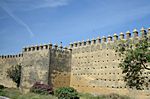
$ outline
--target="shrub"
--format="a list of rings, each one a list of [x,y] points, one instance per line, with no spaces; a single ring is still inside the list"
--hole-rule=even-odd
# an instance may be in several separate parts
[[[53,94],[53,88],[46,84],[43,84],[39,82],[37,82],[31,87],[30,91],[34,93],[43,94]]]
[[[56,94],[54,95],[58,97],[58,99],[80,99],[78,97],[78,93],[74,88],[70,87],[62,87],[57,89],[56,89],[54,94]]]
[[[21,74],[21,66],[19,65],[15,65],[17,66],[13,66],[7,70],[7,76],[13,80],[17,85],[18,88],[20,84]]]

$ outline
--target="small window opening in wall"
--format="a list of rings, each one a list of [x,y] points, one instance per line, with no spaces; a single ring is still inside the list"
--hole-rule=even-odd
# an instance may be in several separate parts
[[[107,68],[106,65],[105,68]]]
[[[92,87],[95,88],[95,86]]]
[[[114,61],[114,60],[113,59],[113,61]]]
[[[104,62],[104,61],[103,60],[103,62]]]
[[[119,58],[118,61],[120,60]]]
[[[101,69],[103,68],[102,66]]]
[[[117,56],[117,54],[114,55]]]
[[[146,89],[149,90],[149,88]]]
[[[104,79],[105,81],[107,80],[105,79]]]
[[[113,68],[115,68],[114,65]]]
[[[108,48],[107,49],[108,51]]]
[[[94,57],[92,56],[91,56],[92,58]]]
[[[108,60],[107,61],[108,63]]]
[[[111,74],[110,72],[109,74]]]
[[[108,57],[108,54],[107,55]]]

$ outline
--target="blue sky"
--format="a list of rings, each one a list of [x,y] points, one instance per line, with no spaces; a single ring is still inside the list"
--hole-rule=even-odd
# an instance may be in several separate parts
[[[0,54],[15,54],[21,52],[22,48],[23,47],[31,45],[36,45],[52,43],[59,45],[61,41],[64,46],[68,46],[70,42],[79,41],[95,38],[98,36],[102,37],[103,36],[113,35],[115,33],[119,34],[121,32],[125,32],[128,30],[132,31],[135,28],[139,29],[144,26],[145,28],[149,28],[150,24],[149,17],[150,19],[150,0],[0,0]]]

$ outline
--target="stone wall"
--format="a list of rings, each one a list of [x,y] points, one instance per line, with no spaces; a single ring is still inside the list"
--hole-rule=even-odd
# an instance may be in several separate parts
[[[0,84],[1,84],[7,87],[16,87],[15,83],[10,79],[8,78],[6,73],[7,69],[14,65],[21,64],[22,68],[21,81],[21,88],[23,92],[27,92],[35,82],[40,82],[51,85],[55,88],[66,86],[70,86],[75,88],[80,92],[86,92],[94,94],[103,94],[116,93],[124,95],[129,95],[135,98],[140,97],[139,99],[145,99],[150,97],[150,89],[148,88],[140,91],[128,88],[125,86],[125,82],[123,81],[122,72],[118,66],[122,58],[117,54],[116,50],[118,43],[126,41],[129,44],[138,42],[142,38],[146,36],[150,39],[150,28],[147,32],[143,27],[140,32],[142,36],[138,36],[138,32],[135,28],[133,31],[133,37],[131,37],[131,34],[128,30],[126,33],[126,38],[123,32],[118,37],[115,33],[113,37],[110,36],[99,38],[94,39],[80,42],[76,42],[70,45],[69,49],[65,47],[54,45],[50,44],[46,45],[34,46],[23,48],[23,54],[16,55],[0,56]],[[148,70],[142,73],[149,77],[150,73]]]
[[[48,79],[49,67],[49,47],[48,45],[44,45],[42,46],[34,46],[26,48],[23,49],[23,57],[22,68],[21,87],[24,92],[29,91],[29,90],[34,83],[37,82],[42,82],[46,84],[48,84],[48,80],[47,77]]]
[[[22,56],[23,58],[22,54],[18,54],[20,55],[14,55],[0,56],[0,85],[3,85],[7,87],[16,87],[16,84],[8,77],[7,76],[7,70],[13,66],[15,66],[22,63]]]
[[[62,49],[62,47],[58,48],[57,49],[57,45],[55,45],[54,49],[50,49],[50,69],[49,73],[50,71],[49,78],[49,84],[53,86],[55,88],[66,86],[70,86],[70,82],[71,68],[71,54],[70,50],[69,50],[66,48]]]
[[[115,34],[114,33],[113,40],[111,36],[106,37],[94,39],[80,42],[76,42],[72,44],[69,45],[72,49],[72,54],[71,73],[71,86],[78,90],[80,92],[96,94],[106,94],[115,93],[124,95],[128,95],[137,99],[137,97],[143,97],[138,99],[150,98],[150,89],[148,88],[143,89],[145,90],[139,91],[125,87],[125,82],[123,81],[123,77],[122,70],[118,67],[120,62],[122,59],[118,54],[116,51],[116,46],[117,48],[118,43],[125,41],[129,43],[134,43],[138,42],[141,38],[147,35],[147,33],[145,30],[141,30],[141,36],[138,36],[138,31],[135,29],[133,32],[133,38],[131,38],[131,33],[128,31],[126,34],[126,40],[123,33],[120,33],[119,37]],[[150,72],[146,71],[142,73],[150,78]],[[149,32],[148,35],[150,35]]]
[[[115,44],[111,42],[108,44],[104,43],[100,44],[96,44],[84,46],[81,46],[77,48],[74,48],[72,52],[72,60],[71,79],[71,86],[76,88],[77,89],[82,92],[89,92],[97,94],[99,93],[98,89],[104,88],[113,89],[117,88],[118,89],[124,89],[125,87],[122,76],[122,73],[118,65],[121,59],[118,54],[118,52],[117,54],[113,48],[113,44]]]
[[[59,49],[57,45],[53,46],[50,44],[48,45],[35,46],[24,48],[23,54],[22,71],[21,87],[24,92],[27,92],[35,82],[40,82],[51,85],[52,86],[55,88],[58,87],[69,86],[70,84],[70,58],[71,60],[70,55],[71,55],[68,49],[64,48],[64,50],[61,46]]]

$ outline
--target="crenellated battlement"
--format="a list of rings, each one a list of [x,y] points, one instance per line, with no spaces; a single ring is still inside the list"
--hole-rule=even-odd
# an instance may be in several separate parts
[[[98,44],[107,43],[105,44],[110,43],[115,43],[116,41],[125,40],[134,39],[143,38],[147,36],[149,39],[150,37],[150,28],[149,28],[146,30],[143,26],[138,33],[138,30],[137,29],[133,29],[132,35],[130,31],[128,31],[125,33],[121,32],[119,35],[119,37],[115,32],[113,36],[109,35],[107,37],[103,36],[102,38],[98,37],[95,39],[94,38],[90,40],[91,39],[89,39],[85,41],[83,40],[82,42],[78,41],[79,42],[70,43],[70,48],[78,48],[78,47],[91,45]],[[139,34],[140,31],[140,36]]]
[[[122,70],[118,67],[120,62],[124,60],[123,59],[116,50],[116,49],[120,43],[133,44],[137,43],[143,38],[148,37],[150,42],[150,28],[146,29],[142,28],[138,31],[137,29],[133,29],[133,31],[122,32],[120,33],[115,33],[112,35],[105,36],[79,41],[74,42],[69,44],[69,48],[61,45],[55,44],[48,43],[50,44],[43,44],[31,46],[27,46],[23,48],[21,53],[16,55],[0,55],[0,84],[1,84],[7,87],[16,87],[16,84],[11,82],[13,81],[7,77],[7,70],[13,66],[15,66],[18,64],[22,66],[21,75],[21,87],[22,92],[28,92],[32,85],[37,81],[43,82],[44,84],[48,84],[55,88],[63,87],[68,86],[72,87],[76,89],[80,92],[87,93],[106,94],[113,93],[117,93],[125,95],[132,95],[131,92],[135,94],[134,90],[127,88],[123,79]],[[148,94],[150,95],[150,88],[145,88],[142,93],[136,91],[138,95]],[[148,76],[149,72],[145,71],[143,73]],[[138,99],[144,99],[143,97]],[[150,98],[145,98],[148,99]]]
[[[23,54],[18,54],[16,55],[0,55],[0,59],[5,59],[18,58],[23,57]]]
[[[28,52],[39,51],[52,49],[55,50],[68,51],[70,50],[66,47],[61,46],[63,45],[58,46],[57,44],[53,44],[49,43],[51,44],[38,45],[26,47],[23,48],[23,52]]]

